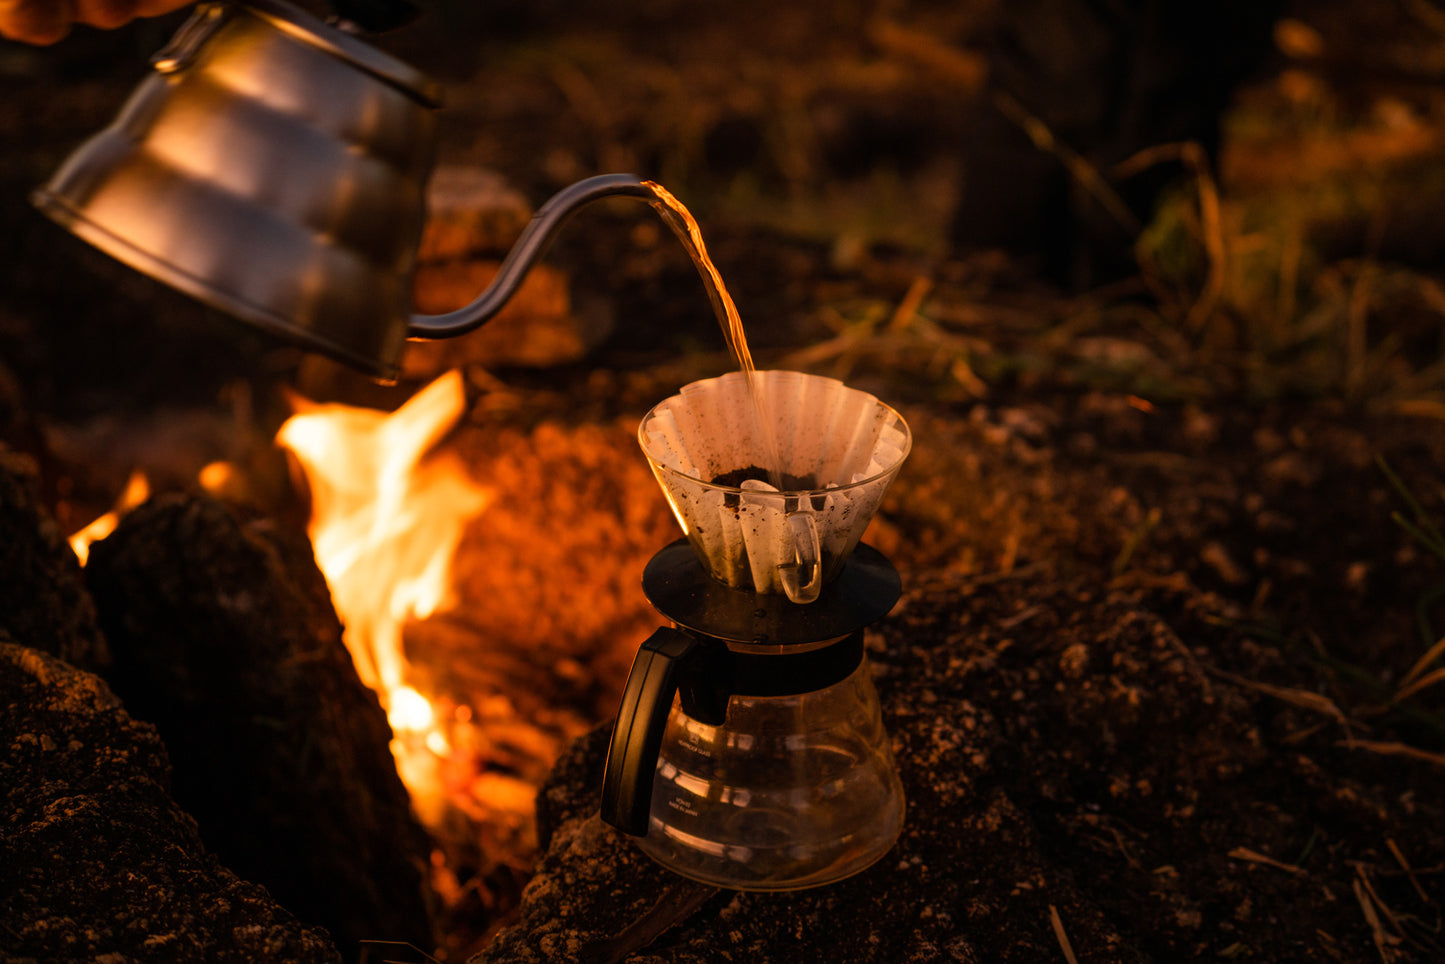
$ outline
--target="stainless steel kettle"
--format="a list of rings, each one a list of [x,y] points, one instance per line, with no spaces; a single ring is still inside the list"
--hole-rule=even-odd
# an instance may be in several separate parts
[[[620,195],[655,201],[652,191],[633,174],[603,175],[566,187],[539,209],[490,286],[468,305],[445,315],[412,315],[411,274],[425,218],[425,186],[434,161],[440,86],[415,69],[282,0],[203,3],[151,62],[153,68],[111,124],[79,147],[32,199],[44,213],[110,255],[218,309],[310,349],[330,355],[383,381],[395,379],[406,338],[453,338],[486,322],[505,304],[568,215],[595,199]]]

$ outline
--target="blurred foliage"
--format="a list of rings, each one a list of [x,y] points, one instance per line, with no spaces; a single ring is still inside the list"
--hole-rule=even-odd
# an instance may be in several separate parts
[[[750,233],[815,248],[837,277],[798,296],[809,322],[788,358],[846,376],[891,375],[940,400],[974,397],[1000,385],[1052,382],[1132,392],[1151,399],[1328,397],[1372,409],[1445,416],[1445,18],[1437,0],[1342,0],[1290,4],[1294,15],[1278,24],[1270,67],[1240,93],[1225,119],[1222,151],[1208,160],[1197,145],[1157,144],[1119,166],[1096,168],[1034,117],[1013,117],[1032,143],[1066,163],[1080,192],[1117,214],[1108,192],[1166,168],[1182,171],[1136,231],[1137,278],[1069,295],[1028,282],[1028,266],[954,248],[950,234],[967,172],[962,163],[978,104],[990,95],[980,16],[989,3],[853,3],[847,16],[822,16],[811,5],[771,8],[739,45],[738,20],[762,16],[754,5],[693,10],[670,0],[569,10],[548,3],[492,5],[487,47],[446,61],[459,75],[442,155],[500,170],[533,197],[600,170],[631,170],[659,180],[690,206],[709,238]],[[430,30],[410,29],[413,46],[444,49],[447,19],[483,17],[468,5],[442,2]],[[748,265],[723,261],[724,278],[739,277]]]
[[[1216,225],[1200,216],[1205,188],[1197,178],[1168,192],[1138,239],[1138,258],[1158,297],[1160,316],[1181,331],[1196,354],[1187,363],[1224,363],[1250,397],[1327,396],[1381,410],[1403,410],[1445,418],[1445,290],[1441,270],[1445,246],[1445,73],[1445,36],[1428,30],[1405,33],[1392,45],[1347,46],[1338,23],[1333,38],[1300,21],[1286,21],[1277,33],[1282,51],[1306,54],[1246,94],[1227,119]],[[1346,57],[1368,51],[1379,60],[1353,65]]]

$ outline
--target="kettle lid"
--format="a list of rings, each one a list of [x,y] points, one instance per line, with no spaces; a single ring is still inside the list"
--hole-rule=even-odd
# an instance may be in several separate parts
[[[244,5],[253,14],[292,36],[345,61],[366,73],[406,93],[433,109],[442,105],[442,85],[419,70],[283,0],[246,0]]]

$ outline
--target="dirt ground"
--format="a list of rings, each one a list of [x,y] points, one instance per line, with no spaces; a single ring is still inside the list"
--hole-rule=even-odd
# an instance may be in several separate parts
[[[702,9],[653,0],[629,5],[444,4],[383,43],[448,84],[441,163],[490,169],[531,202],[586,174],[626,169],[659,179],[694,209],[743,316],[759,365],[831,373],[898,406],[912,426],[916,447],[867,540],[888,553],[915,591],[1025,579],[1045,594],[1086,588],[1151,609],[1183,642],[1191,673],[1230,690],[1228,739],[1181,760],[1120,760],[1096,787],[1050,787],[1049,811],[1034,828],[1063,853],[1113,847],[1139,861],[1187,823],[1200,860],[1240,861],[1290,877],[1356,861],[1353,889],[1294,931],[1322,933],[1313,952],[1344,961],[1441,959],[1445,823],[1438,819],[1445,760],[1445,689],[1438,646],[1445,617],[1445,293],[1439,273],[1445,188],[1437,149],[1445,135],[1445,12],[1426,0],[1328,3],[1275,29],[1226,120],[1222,149],[1209,169],[1184,151],[1180,186],[1137,224],[1133,271],[1048,277],[1046,258],[957,242],[962,162],[978,103],[991,97],[976,4],[731,5]],[[458,559],[468,601],[449,621],[414,634],[422,660],[463,661],[453,684],[530,719],[537,758],[497,764],[530,788],[568,739],[608,717],[635,645],[654,618],[634,587],[646,557],[676,534],[631,436],[640,415],[683,383],[731,367],[690,263],[644,207],[611,201],[576,217],[549,259],[612,331],[586,358],[537,369],[468,365],[471,411],[453,443],[497,496]],[[41,458],[55,515],[74,527],[105,508],[137,466],[161,486],[186,486],[203,463],[226,457],[251,471],[249,497],[301,525],[284,461],[269,444],[292,386],[324,384],[336,397],[393,407],[418,384],[381,390],[252,334],[58,235],[23,200],[74,143],[112,114],[173,20],[81,36],[49,51],[0,46],[1,130],[0,438]],[[486,896],[455,896],[453,954],[478,947],[461,918],[505,921],[525,880],[530,815],[514,813],[485,843],[514,856],[472,867]],[[1260,767],[1273,758],[1276,778],[1206,802],[1211,825],[1154,802],[1139,781],[1190,768]],[[1085,207],[1102,202],[1089,176],[1114,170],[1050,141],[1050,117],[1012,115],[1038,152],[1069,162]],[[1059,729],[1052,753],[1089,758],[1093,742],[1130,723],[1108,715],[1129,703],[1078,699],[1098,714]],[[1387,829],[1378,840],[1331,839],[1309,816],[1359,806]],[[1092,795],[1126,803],[1155,837],[1144,844],[1086,820]],[[1169,871],[1108,880],[1114,908],[1156,906]],[[1120,657],[1107,675],[1147,691],[1163,664]],[[1176,911],[1244,922],[1250,893]],[[1246,942],[1201,941],[1193,959],[1252,957]],[[479,636],[506,657],[466,658]],[[959,596],[959,633],[977,608]],[[1275,901],[1261,872],[1257,905]],[[1232,785],[1178,773],[1185,784]]]

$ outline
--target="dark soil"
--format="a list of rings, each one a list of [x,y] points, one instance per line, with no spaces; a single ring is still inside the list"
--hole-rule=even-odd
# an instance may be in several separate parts
[[[1439,219],[1371,220],[1360,212],[1445,209],[1433,146],[1445,140],[1441,33],[1423,3],[1332,2],[1307,23],[1324,50],[1291,62],[1289,36],[1257,61],[1217,158],[1235,274],[1211,281],[1199,213],[1146,225],[1154,242],[1131,275],[1056,270],[1028,252],[962,242],[951,220],[977,92],[959,79],[980,51],[968,3],[680,6],[662,0],[632,5],[448,4],[385,42],[448,83],[442,162],[490,167],[537,201],[577,176],[627,168],[658,179],[694,208],[747,326],[758,364],[834,374],[900,408],[915,434],[914,451],[867,537],[904,573],[905,600],[870,642],[886,677],[937,673],[937,718],[961,728],[897,747],[932,774],[914,789],[983,840],[1028,841],[1015,903],[970,904],[969,883],[932,864],[958,924],[1049,911],[1027,896],[1030,874],[1062,873],[1090,925],[1091,961],[1122,945],[1137,960],[1424,961],[1445,959],[1445,691],[1438,657],[1421,662],[1445,628],[1445,559],[1428,542],[1445,520]],[[495,497],[458,557],[462,608],[415,635],[416,658],[465,699],[499,698],[546,762],[612,711],[633,651],[655,620],[636,586],[647,557],[677,534],[633,438],[638,418],[683,383],[730,369],[692,265],[644,206],[610,202],[577,216],[550,258],[615,316],[615,334],[585,361],[546,369],[467,370],[473,410],[451,441]],[[249,472],[247,497],[299,531],[305,511],[271,442],[291,387],[325,384],[336,398],[392,407],[418,386],[378,389],[243,329],[73,243],[28,208],[24,194],[116,109],[173,20],[32,50],[0,46],[13,94],[0,102],[0,440],[40,458],[50,510],[72,530],[104,510],[137,466],[161,489],[188,487],[203,464],[225,457]],[[483,830],[452,902],[452,959],[485,946],[490,931],[515,916],[535,843],[527,815]],[[1298,285],[1280,283],[1281,258],[1255,286],[1249,252],[1276,252],[1282,224],[1307,225]],[[545,767],[500,744],[493,767],[535,787]],[[1004,959],[1063,959],[1048,930]],[[901,732],[921,709],[898,697],[887,708]],[[738,908],[722,900],[698,911],[726,921]],[[1326,142],[1355,160],[1327,170]]]

